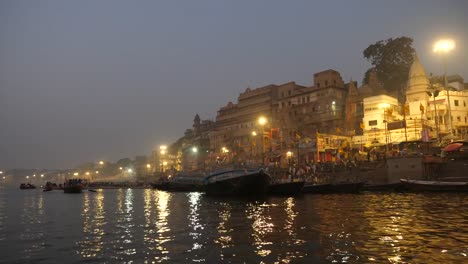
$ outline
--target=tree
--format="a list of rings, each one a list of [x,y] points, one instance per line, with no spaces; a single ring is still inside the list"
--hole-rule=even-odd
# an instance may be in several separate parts
[[[406,87],[406,83],[408,79],[408,75],[409,69],[413,61],[414,48],[412,47],[413,39],[408,37],[399,37],[399,38],[383,40],[377,42],[366,48],[363,52],[363,56],[369,61],[370,61],[373,67],[367,70],[363,82],[367,83],[368,79],[368,75],[371,70],[375,70],[379,79],[382,83],[385,89],[391,93],[396,91],[399,95],[399,100],[404,93],[402,93]]]

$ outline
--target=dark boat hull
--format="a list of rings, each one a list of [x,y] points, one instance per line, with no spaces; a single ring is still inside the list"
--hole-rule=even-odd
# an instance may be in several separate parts
[[[375,192],[387,192],[400,191],[402,187],[401,183],[392,183],[390,184],[367,184],[362,187],[362,191]]]
[[[364,185],[364,182],[358,182],[356,183],[340,183],[316,184],[312,184],[304,185],[302,192],[306,193],[317,194],[321,194],[344,193],[359,193]]]
[[[66,193],[82,193],[82,188],[83,190],[82,186],[76,185],[72,185],[74,186],[68,186],[63,188],[65,194]]]
[[[252,196],[265,195],[268,189],[270,177],[261,170],[253,172],[230,171],[208,176],[205,185],[205,190],[207,195],[218,196]]]
[[[192,184],[178,183],[166,182],[164,183],[157,183],[151,184],[152,188],[164,191],[183,192],[201,192],[205,189],[203,185]]]
[[[412,192],[468,192],[468,182],[449,182],[427,181],[421,181],[407,180],[401,179],[402,186],[402,190]]]
[[[305,183],[304,181],[301,181],[297,182],[292,182],[282,183],[270,184],[268,188],[268,194],[275,195],[296,195],[301,194],[301,191]]]

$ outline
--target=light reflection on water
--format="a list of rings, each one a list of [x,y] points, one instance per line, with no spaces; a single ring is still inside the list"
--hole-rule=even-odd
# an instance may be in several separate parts
[[[102,190],[74,195],[52,192],[5,190],[0,189],[0,262],[15,263],[55,263],[67,258],[67,263],[187,263],[191,262],[202,263],[395,263],[459,263],[468,261],[468,200],[466,194],[373,194],[351,195],[314,195],[292,198],[278,197],[261,200],[221,199],[208,197],[200,193],[170,193],[148,189],[144,190],[121,189],[117,190]]]

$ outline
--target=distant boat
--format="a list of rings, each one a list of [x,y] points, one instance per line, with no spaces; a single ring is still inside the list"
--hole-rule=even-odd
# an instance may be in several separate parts
[[[71,179],[67,181],[63,186],[64,193],[81,193],[84,187],[83,184],[82,180],[76,179]]]
[[[295,195],[300,194],[303,187],[305,183],[305,181],[294,181],[292,182],[283,182],[273,183],[268,186],[268,194],[275,195]]]
[[[362,188],[362,191],[375,192],[388,192],[397,191],[401,190],[402,186],[403,185],[399,182],[395,183],[381,184],[364,184]]]
[[[460,182],[438,181],[422,181],[414,180],[400,179],[402,185],[402,189],[406,191],[417,192],[468,192],[468,182]]]
[[[199,192],[204,190],[203,179],[203,175],[176,175],[168,179],[159,181],[151,184],[152,188],[165,191],[188,192]]]
[[[269,175],[264,172],[263,169],[257,170],[242,170],[232,170],[217,172],[205,177],[203,180],[205,187],[206,194],[216,196],[247,196],[266,195],[270,181]]]
[[[26,183],[21,183],[20,185],[20,189],[36,189],[36,186],[32,184],[28,183],[24,184]]]
[[[46,192],[54,190],[59,190],[63,189],[62,187],[57,185],[57,184],[51,182],[47,182],[45,186],[43,188],[43,192]]]
[[[307,184],[303,186],[302,192],[307,193],[316,194],[320,194],[343,193],[359,193],[364,185],[364,182],[344,182],[342,183],[335,183],[313,184]]]

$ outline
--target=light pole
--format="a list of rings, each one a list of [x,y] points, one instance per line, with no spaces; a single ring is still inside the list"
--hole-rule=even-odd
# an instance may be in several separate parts
[[[261,132],[262,130],[262,166],[265,166],[265,147],[264,140],[265,142],[264,133],[264,126],[266,125],[267,121],[267,119],[265,117],[261,116],[258,120],[258,124],[262,127]]]
[[[151,170],[151,164],[147,163],[149,164],[146,164],[147,172],[145,179],[145,186],[147,183],[147,179],[150,174]]]
[[[256,131],[252,131],[251,134],[253,138],[251,145],[251,161],[257,160],[256,159],[256,155],[254,155],[254,148],[256,153],[257,151],[256,152],[257,148],[257,144],[256,143],[257,139],[256,135],[257,137],[257,133]]]
[[[193,171],[193,167],[197,168],[197,165],[194,166],[194,163],[198,163],[197,156],[198,150],[199,149],[195,146],[191,148],[193,155],[192,161],[193,159],[192,166],[191,165]]]
[[[293,153],[290,151],[289,150],[286,154],[288,159],[288,166],[291,167],[292,161],[292,159],[291,161]]]
[[[165,145],[160,145],[159,149],[160,149],[159,163],[160,165],[160,173],[162,174],[164,171],[164,167],[163,163],[164,161],[163,159],[167,151],[167,146]]]
[[[451,106],[450,98],[447,80],[447,58],[445,54],[449,53],[449,52],[455,48],[455,43],[453,40],[449,39],[444,39],[437,41],[434,45],[433,52],[438,53],[444,54],[443,56],[444,78],[444,84],[447,94],[448,105],[449,123],[449,135],[453,137],[453,127],[452,123]]]
[[[387,153],[388,151],[388,141],[387,130],[387,126],[388,122],[386,117],[387,115],[387,109],[390,105],[387,103],[381,103],[380,105],[379,103],[379,108],[383,109],[384,114],[383,119],[385,135],[386,148],[385,149]]]
[[[434,111],[434,119],[436,130],[436,132],[437,140],[440,141],[439,136],[439,123],[436,104],[436,99],[435,99],[439,94],[439,90],[436,90],[434,88],[432,92],[427,92],[427,94],[431,97],[433,97]],[[432,88],[432,84],[431,87]]]

